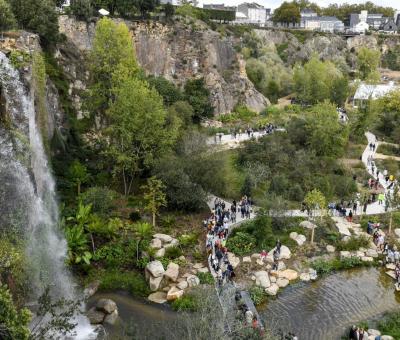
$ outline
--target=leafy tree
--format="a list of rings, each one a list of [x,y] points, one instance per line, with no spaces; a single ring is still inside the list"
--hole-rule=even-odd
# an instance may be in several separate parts
[[[379,80],[379,76],[378,69],[380,62],[381,55],[379,51],[367,48],[368,47],[363,47],[358,51],[357,58],[357,66],[359,73],[361,79],[373,82]]]
[[[89,58],[89,65],[91,77],[91,83],[89,87],[89,100],[87,104],[89,110],[99,116],[104,120],[106,111],[113,100],[112,88],[122,80],[116,75],[121,74],[125,77],[134,77],[139,69],[136,60],[132,40],[127,27],[124,23],[117,24],[108,18],[102,18],[97,22],[95,35],[91,52]]]
[[[176,130],[172,127],[167,128],[166,121],[167,114],[163,107],[162,100],[158,93],[154,90],[149,88],[145,82],[134,78],[128,79],[119,84],[119,86],[113,89],[115,100],[108,111],[108,117],[110,124],[107,130],[107,134],[110,138],[110,143],[108,147],[107,153],[113,161],[113,172],[115,176],[121,176],[124,186],[124,192],[126,196],[131,192],[133,180],[136,174],[145,169],[151,167],[155,160],[161,153],[166,151],[176,140]]]
[[[137,260],[139,260],[139,255],[140,243],[145,239],[151,236],[152,232],[152,227],[149,223],[143,222],[139,222],[134,225],[134,229],[138,239],[137,240],[137,249],[136,247],[137,253]]]
[[[68,176],[71,182],[75,184],[77,187],[77,192],[79,197],[81,190],[81,185],[85,183],[89,180],[90,177],[87,171],[86,165],[81,164],[78,160],[74,160],[71,164],[68,170]]]
[[[145,209],[152,214],[152,223],[154,228],[156,225],[156,216],[159,210],[162,206],[166,206],[167,201],[166,200],[166,196],[164,192],[165,187],[162,181],[153,176],[148,179],[146,185],[141,187],[144,191],[144,199],[146,203]]]
[[[19,26],[23,29],[39,34],[42,42],[47,46],[54,44],[58,41],[59,37],[58,22],[58,16],[55,4],[53,0],[9,0],[10,4]]]
[[[163,77],[149,76],[147,80],[151,86],[155,88],[159,94],[163,97],[163,101],[165,105],[169,106],[175,103],[175,102],[183,100],[183,95],[182,93],[174,84]]]
[[[191,105],[186,101],[178,101],[171,105],[170,107],[168,111],[169,111],[170,115],[174,115],[179,118],[181,122],[182,122],[184,127],[188,127],[189,126],[193,123],[194,111]]]
[[[3,38],[3,32],[16,26],[16,21],[13,13],[9,4],[6,0],[0,0],[0,31]]]
[[[170,3],[166,3],[164,6],[164,10],[165,16],[167,19],[171,19],[174,15],[175,14],[175,10],[174,6]]]
[[[304,202],[311,212],[311,218],[315,218],[319,212],[321,220],[322,223],[322,218],[323,214],[326,209],[326,200],[324,196],[318,189],[311,190],[313,191],[307,193],[305,197]],[[315,228],[312,229],[311,243],[313,243],[314,239],[314,230]]]
[[[150,12],[154,11],[155,9],[159,4],[160,3],[159,0],[135,0],[134,3],[136,8],[141,14],[142,18],[146,18]]]
[[[186,99],[193,108],[194,112],[194,117],[195,121],[199,122],[203,118],[211,117],[214,110],[209,100],[210,94],[209,90],[205,87],[204,78],[196,79],[187,81],[184,88],[184,92]]]
[[[295,24],[300,22],[301,15],[300,14],[300,9],[296,2],[285,2],[287,1],[283,2],[281,6],[275,9],[274,13],[273,20],[276,23],[284,23],[288,25],[291,24]]]
[[[88,21],[93,14],[93,9],[90,0],[72,0],[70,6],[70,8],[73,14],[77,19],[82,20]]]
[[[13,302],[12,297],[9,291],[6,286],[0,284],[0,338],[6,340],[12,340],[17,339],[24,340],[28,340],[30,336],[29,323],[31,318],[31,314],[28,309],[24,308],[18,311]]]

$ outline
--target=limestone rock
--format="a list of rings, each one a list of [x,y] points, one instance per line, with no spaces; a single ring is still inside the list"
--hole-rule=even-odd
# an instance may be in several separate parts
[[[170,235],[158,233],[159,234],[154,234],[153,237],[154,238],[161,240],[161,242],[166,243],[170,243],[173,239]]]
[[[311,280],[310,274],[308,273],[301,273],[300,276],[300,280],[307,282]]]
[[[392,263],[388,263],[387,265],[386,263],[386,269],[393,270],[395,270],[396,266],[396,265]]]
[[[306,237],[303,235],[296,232],[291,232],[289,235],[289,237],[295,241],[299,246],[303,245],[306,241]]]
[[[366,252],[366,256],[371,257],[377,257],[379,256],[376,250],[374,249],[368,249]]]
[[[286,268],[286,266],[284,262],[282,261],[278,261],[278,270],[277,268],[278,272],[280,270],[285,270]]]
[[[84,289],[84,294],[85,298],[88,298],[94,295],[97,291],[100,284],[100,281],[95,281],[91,283]]]
[[[117,305],[116,304],[113,300],[109,299],[101,299],[97,302],[96,307],[96,309],[105,313],[110,314],[116,310],[117,309]]]
[[[164,275],[165,271],[161,262],[157,260],[149,262],[146,266],[146,271],[147,271],[154,277],[161,277]]]
[[[334,253],[335,251],[335,247],[331,245],[327,245],[326,248],[327,252],[330,253]]]
[[[395,339],[391,336],[387,335],[382,335],[381,338],[381,340],[393,340]]]
[[[289,280],[289,281],[296,280],[298,278],[298,274],[295,270],[291,269],[287,269],[283,271],[278,271],[278,278],[285,278]]]
[[[283,245],[282,244],[280,251],[279,260],[286,259],[290,259],[291,255],[291,251],[290,250],[287,246]],[[267,261],[272,263],[273,261],[273,252],[274,252],[276,248],[273,248],[268,254],[268,255],[266,258]]]
[[[394,279],[396,279],[395,271],[393,270],[389,270],[391,271],[387,271],[385,272],[386,274]]]
[[[176,287],[172,287],[168,292],[167,295],[167,299],[168,301],[172,301],[177,299],[183,296],[184,292],[184,291]]]
[[[172,262],[170,262],[167,267],[167,269],[164,274],[164,276],[172,281],[176,281],[179,275],[179,265]]]
[[[161,248],[157,250],[155,254],[156,259],[157,258],[164,257],[166,250],[165,248]]]
[[[395,230],[394,228],[394,232],[396,236],[396,237],[400,238],[400,228],[396,228]]]
[[[163,276],[157,277],[150,276],[149,281],[149,286],[151,291],[156,291],[160,289],[161,287],[161,283],[163,280]]]
[[[256,277],[255,284],[258,286],[265,288],[269,287],[271,284],[269,278],[268,272],[264,271],[258,271],[254,273],[255,277]]]
[[[162,242],[161,240],[157,238],[153,238],[151,242],[150,243],[150,247],[154,249],[160,249],[162,246]]]
[[[199,273],[205,273],[209,272],[209,269],[205,267],[201,268],[196,271]]]
[[[111,314],[106,315],[104,319],[104,323],[111,324],[109,325],[114,325],[116,322],[118,318],[118,310],[114,310]]]
[[[262,256],[258,253],[255,253],[251,255],[251,258],[254,259],[260,259],[261,257]]]
[[[276,284],[277,284],[279,288],[283,288],[287,286],[289,284],[289,280],[288,280],[284,278],[279,278],[276,280]]]
[[[265,262],[263,260],[259,259],[257,259],[256,262],[256,264],[260,266],[264,266],[265,264]]]
[[[365,252],[357,251],[356,252],[356,256],[359,258],[365,257]]]
[[[346,258],[351,257],[351,253],[348,251],[340,251],[340,257],[342,258]]]
[[[195,269],[199,269],[204,267],[205,266],[201,263],[197,263],[193,265],[194,270]]]
[[[236,255],[230,252],[228,252],[227,255],[228,260],[234,269],[240,264],[240,258],[235,256]]]
[[[360,258],[362,259],[361,260],[364,262],[372,262],[374,261],[373,257],[364,256]]]
[[[179,246],[179,242],[178,240],[173,238],[172,241],[164,245],[165,248],[175,247]]]
[[[193,287],[197,286],[201,283],[200,282],[199,278],[195,275],[190,275],[192,276],[187,277],[187,281],[188,285],[190,288]]]
[[[183,290],[187,288],[188,286],[188,282],[186,281],[182,281],[178,283],[177,286],[179,289]]]
[[[152,301],[153,302],[161,304],[167,302],[167,294],[164,292],[157,292],[153,293],[148,296],[148,300]]]
[[[251,263],[252,261],[251,262],[251,257],[247,256],[248,257],[243,257],[242,262],[245,263]]]
[[[279,286],[277,284],[274,284],[270,285],[267,289],[266,287],[265,292],[269,295],[273,296],[276,295],[279,289]]]
[[[86,314],[91,324],[100,324],[102,323],[104,319],[106,314],[103,312],[96,309],[96,307],[92,307]]]
[[[271,283],[276,283],[277,282],[277,278],[276,277],[271,275],[269,278]]]
[[[368,331],[367,331],[369,335],[378,336],[382,335],[380,334],[382,333],[378,330],[372,329],[368,329]]]

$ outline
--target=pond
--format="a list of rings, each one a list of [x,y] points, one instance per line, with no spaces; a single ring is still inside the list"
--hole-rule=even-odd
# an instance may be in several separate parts
[[[340,272],[326,276],[312,283],[300,283],[289,286],[275,299],[271,300],[260,310],[260,314],[266,326],[276,332],[281,329],[285,332],[291,331],[297,335],[300,340],[313,340],[340,339],[347,331],[352,324],[356,324],[364,320],[370,320],[381,316],[384,312],[391,311],[400,307],[400,293],[395,292],[393,279],[386,275],[383,270],[375,268],[364,268]]]

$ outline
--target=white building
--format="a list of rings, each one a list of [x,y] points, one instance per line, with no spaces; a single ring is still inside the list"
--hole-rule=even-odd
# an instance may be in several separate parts
[[[321,16],[322,17],[317,16],[313,16],[305,19],[304,20],[304,28],[308,30],[316,30],[324,32],[342,32],[344,29],[344,23],[335,17]]]
[[[300,22],[300,26],[301,28],[305,28],[306,26],[306,20],[313,18],[318,17],[318,16],[317,12],[316,12],[311,9],[308,8],[301,10],[301,14],[300,12],[301,17]]]
[[[390,82],[387,84],[382,84],[374,85],[362,83],[359,86],[354,96],[353,101],[353,107],[358,108],[356,107],[361,107],[361,108],[365,107],[367,102],[371,100],[375,100],[380,98],[395,90],[400,89],[400,87],[394,84],[394,82]]]
[[[354,33],[358,33],[363,34],[367,31],[369,30],[369,24],[365,22],[359,22],[359,23],[352,27],[351,29]]]
[[[237,9],[237,13],[236,17],[241,21],[236,23],[256,24],[254,25],[265,26],[267,19],[267,13],[266,9],[262,6],[256,3],[243,3],[238,5]],[[246,18],[243,17],[244,14]]]

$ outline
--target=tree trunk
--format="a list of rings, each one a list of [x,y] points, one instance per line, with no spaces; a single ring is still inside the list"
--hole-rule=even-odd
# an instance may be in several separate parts
[[[392,226],[392,221],[393,213],[391,210],[390,214],[389,229],[388,233],[390,236],[391,232]]]
[[[157,226],[156,225],[156,215],[154,211],[152,215],[153,227]]]
[[[314,242],[314,234],[315,228],[312,228],[311,239],[311,244],[315,243]]]
[[[95,253],[95,246],[93,236],[91,232],[90,234],[91,240],[93,252],[93,256]]]

